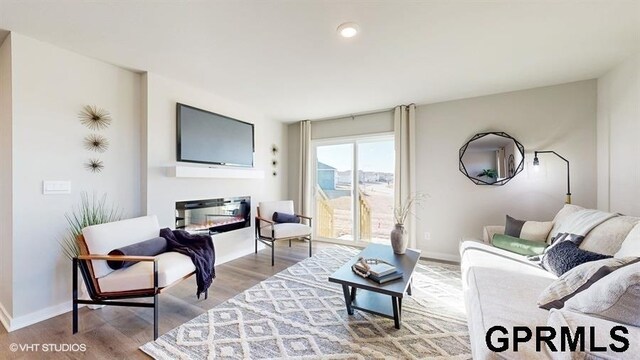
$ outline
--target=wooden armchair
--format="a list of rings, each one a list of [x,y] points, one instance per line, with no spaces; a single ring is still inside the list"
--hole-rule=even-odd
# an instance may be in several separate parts
[[[195,266],[188,256],[175,252],[168,252],[153,256],[115,256],[106,254],[114,249],[157,237],[160,230],[156,216],[147,216],[87,227],[77,239],[80,253],[73,261],[72,299],[73,313],[73,334],[78,332],[78,304],[110,305],[154,308],[154,339],[158,338],[158,295],[173,285],[195,274]],[[78,299],[78,269],[82,276],[91,300]],[[135,262],[135,264],[125,268],[114,270],[107,266],[106,260]],[[133,298],[153,298],[153,302],[120,301]]]
[[[294,214],[294,204],[291,200],[282,201],[260,202],[257,210],[256,223],[255,252],[257,253],[259,241],[271,248],[271,265],[274,266],[274,242],[280,240],[288,240],[291,248],[291,239],[302,239],[309,241],[309,257],[312,257],[312,218],[304,215],[296,214],[300,218],[305,220],[308,224],[298,223],[277,223],[272,220],[274,212],[289,214]]]

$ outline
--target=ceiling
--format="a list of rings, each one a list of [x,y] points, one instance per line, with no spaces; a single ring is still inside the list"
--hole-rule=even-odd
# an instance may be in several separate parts
[[[410,103],[422,104],[595,78],[640,49],[640,1],[517,0],[361,1],[310,0],[198,1],[18,1],[0,0],[0,28],[10,30],[131,69],[153,72],[182,81],[252,107],[269,117],[284,121],[322,118],[370,111]],[[361,34],[351,39],[339,38],[336,27],[347,20],[360,24]]]

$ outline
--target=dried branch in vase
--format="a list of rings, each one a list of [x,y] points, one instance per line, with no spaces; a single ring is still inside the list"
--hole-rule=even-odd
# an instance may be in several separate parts
[[[423,201],[429,196],[421,193],[417,193],[413,195],[406,198],[408,199],[401,201],[398,207],[394,207],[394,213],[395,223],[400,225],[404,225],[407,218],[409,214],[413,214],[412,210],[416,205],[421,206]]]

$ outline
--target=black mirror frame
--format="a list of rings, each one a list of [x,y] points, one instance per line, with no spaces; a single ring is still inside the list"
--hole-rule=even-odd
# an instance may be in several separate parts
[[[524,146],[514,138],[506,133],[502,132],[486,132],[482,133],[477,133],[462,146],[459,151],[459,170],[470,180],[477,185],[485,185],[502,186],[508,182],[524,169],[525,157]],[[469,175],[462,160],[464,154],[471,142],[491,134],[510,139],[515,143],[522,156],[522,158],[515,170],[514,174],[501,180],[491,183],[482,180]]]

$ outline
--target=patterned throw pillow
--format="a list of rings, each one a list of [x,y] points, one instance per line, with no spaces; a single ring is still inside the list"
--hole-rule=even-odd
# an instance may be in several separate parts
[[[547,237],[553,226],[553,222],[524,221],[513,218],[508,215],[506,216],[505,235],[528,240],[539,241],[546,241]]]
[[[635,326],[640,326],[640,311],[637,310],[640,303],[640,262],[635,262],[606,276],[588,288],[567,301],[564,308],[575,311],[590,314],[617,322]]]
[[[640,258],[629,257],[621,259],[609,258],[581,264],[565,273],[559,278],[549,285],[540,295],[537,301],[538,307],[549,310],[553,308],[559,309],[563,307],[566,301],[581,292],[587,289],[599,280],[616,270],[639,261]]]
[[[584,263],[609,258],[613,256],[600,254],[580,249],[579,249],[577,244],[571,241],[561,241],[560,243],[549,246],[550,250],[546,251],[542,259],[541,266],[558,277],[562,275],[573,268]]]

